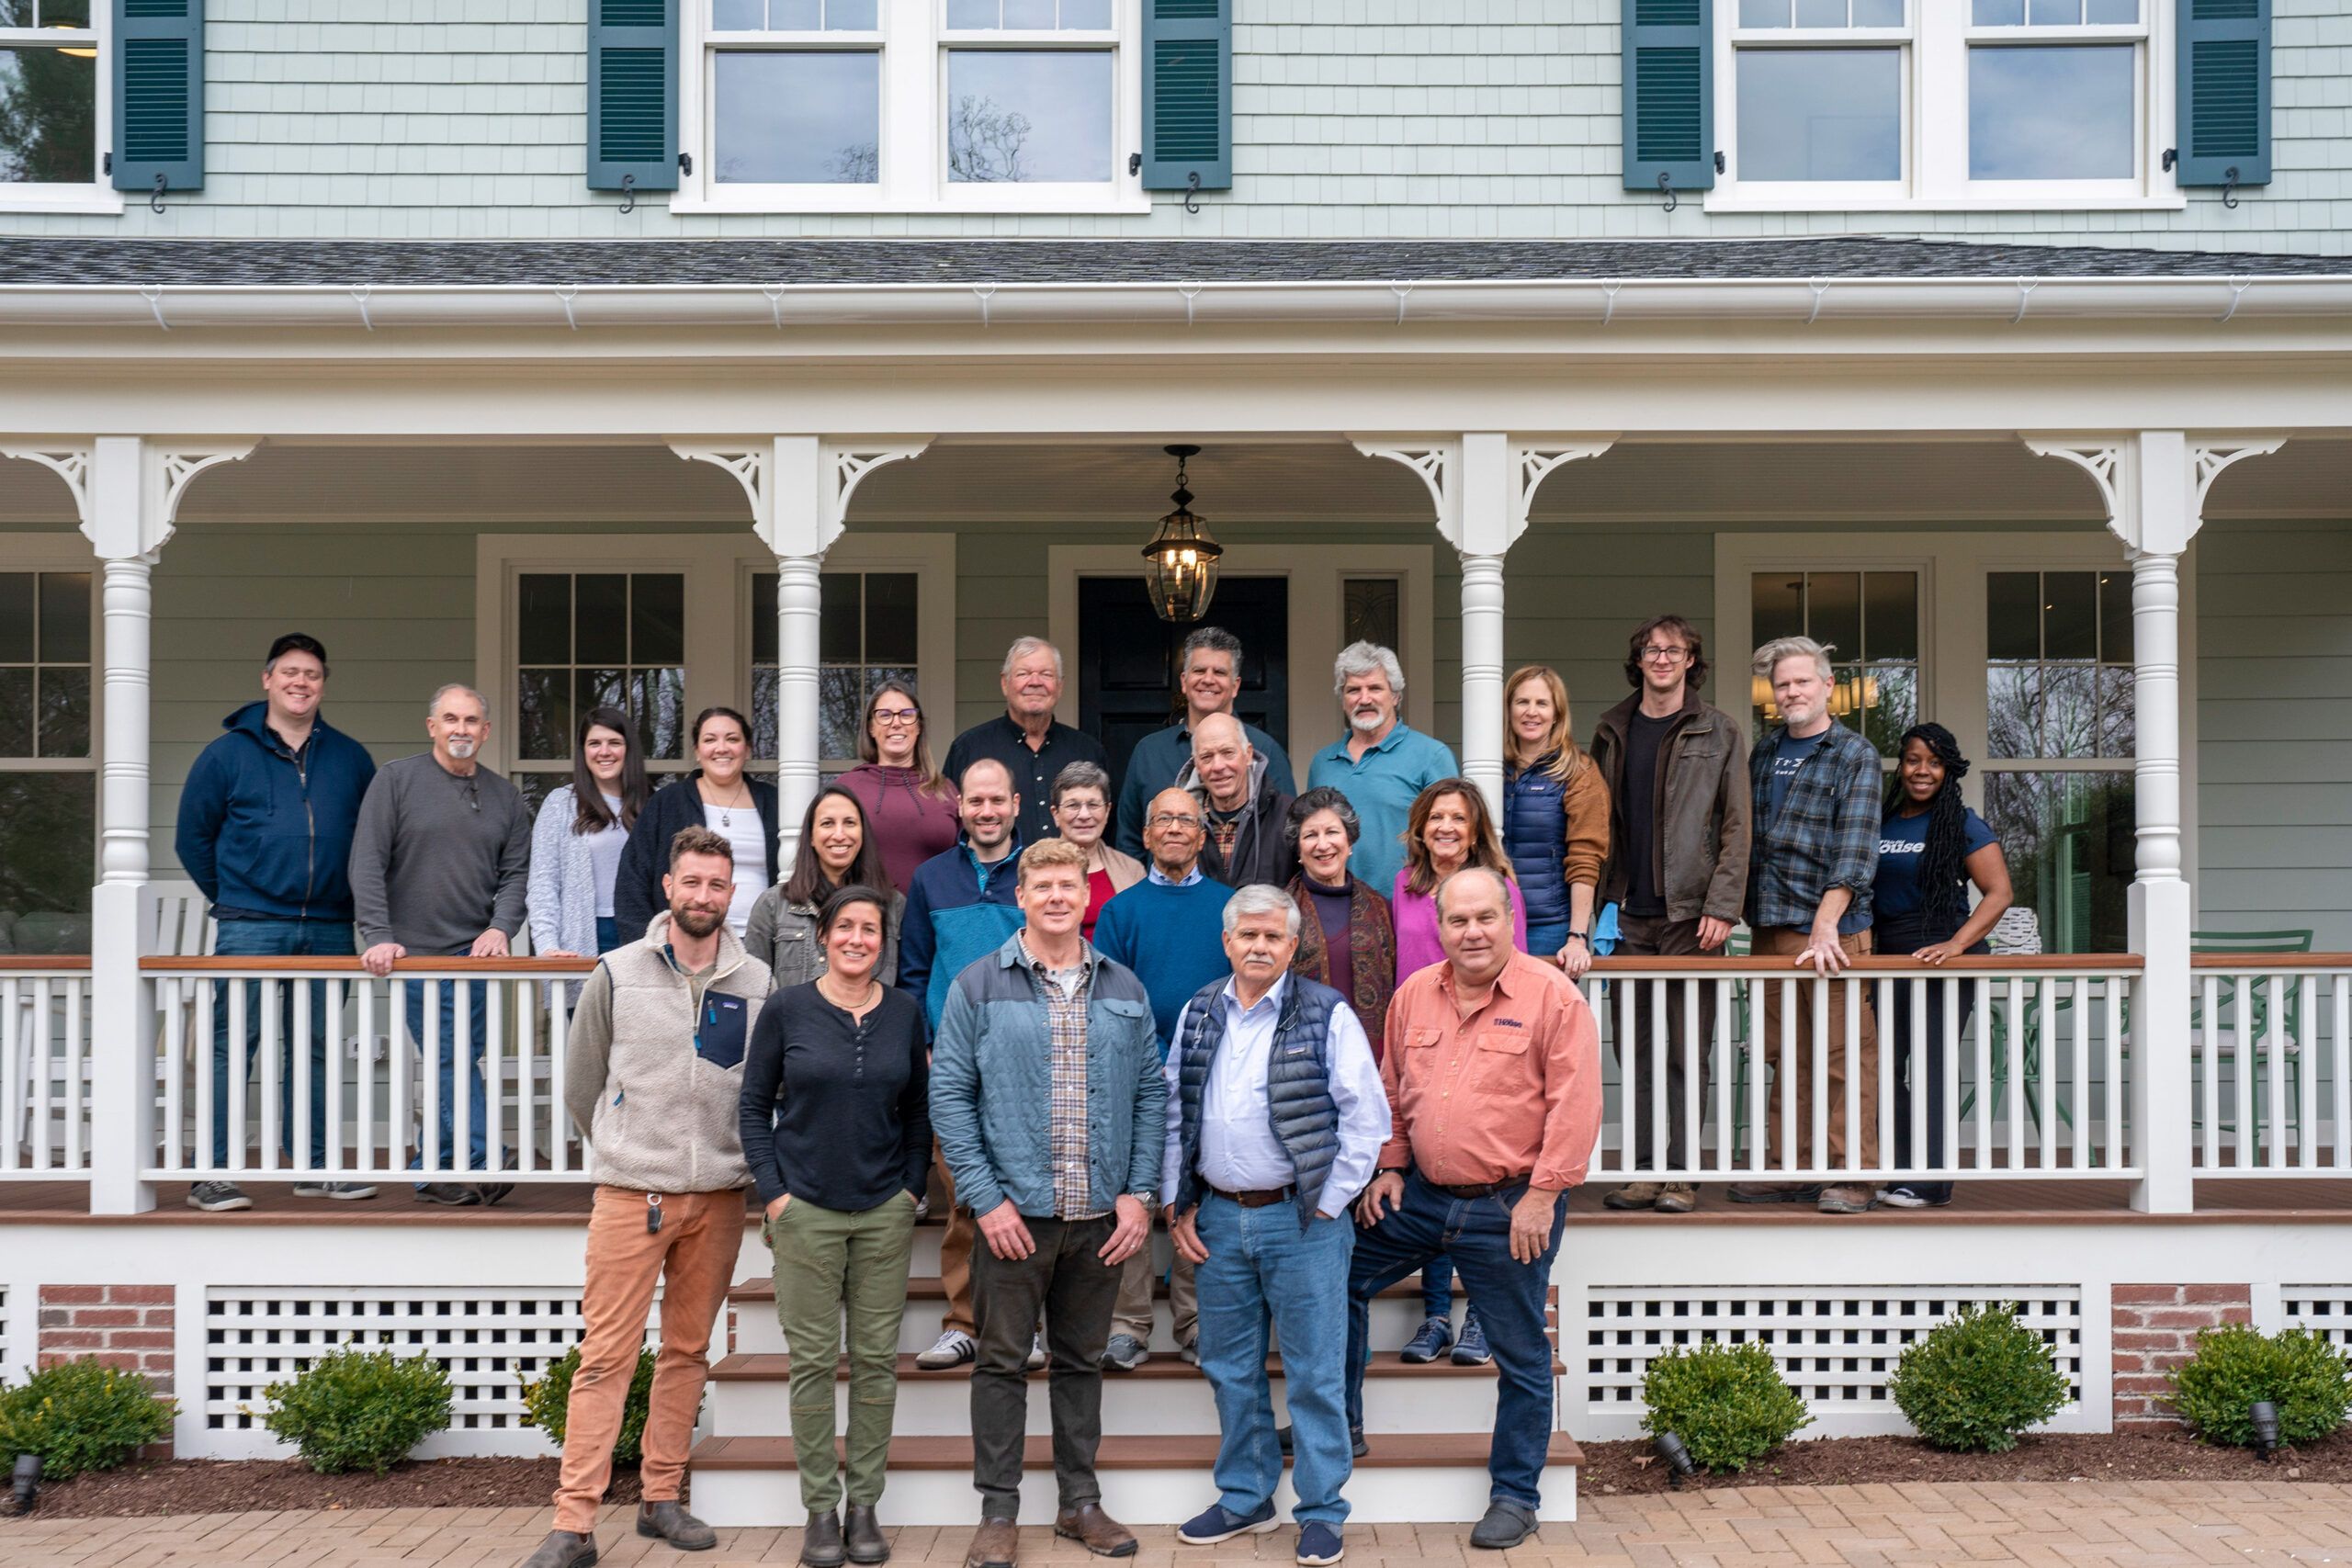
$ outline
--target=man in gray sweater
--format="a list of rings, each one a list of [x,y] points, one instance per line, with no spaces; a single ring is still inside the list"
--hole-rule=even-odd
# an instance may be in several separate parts
[[[360,808],[349,871],[364,967],[373,976],[387,976],[400,957],[507,957],[510,941],[525,919],[531,817],[516,788],[476,761],[490,728],[483,701],[472,688],[453,683],[437,690],[427,708],[431,752],[397,760],[378,771]],[[411,1169],[453,1168],[458,1141],[455,1077],[458,981],[437,984],[438,1119],[410,1164]],[[467,1169],[487,1170],[485,1089],[481,1072],[486,1024],[486,985],[466,981],[469,1036],[464,1075]],[[415,1189],[420,1201],[458,1206],[494,1203],[511,1191],[511,1183],[423,1182]],[[424,1049],[427,982],[411,981],[403,987],[408,1037]]]

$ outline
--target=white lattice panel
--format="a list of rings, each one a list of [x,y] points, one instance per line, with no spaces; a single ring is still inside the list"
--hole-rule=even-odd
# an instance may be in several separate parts
[[[6,1285],[0,1285],[0,1383],[6,1383],[13,1372],[9,1330],[9,1294]]]
[[[2310,1330],[2324,1335],[2338,1350],[2352,1354],[2352,1285],[2285,1285],[2280,1288],[2282,1326]]]
[[[1708,1341],[1763,1344],[1773,1353],[1783,1377],[1817,1415],[1894,1412],[1885,1384],[1904,1349],[1965,1305],[2014,1303],[2021,1321],[2040,1333],[2068,1385],[2070,1404],[2082,1397],[2082,1316],[2080,1290],[2073,1287],[1591,1287],[1587,1292],[1581,1362],[1573,1362],[1569,1386],[1583,1388],[1589,1416],[1639,1417],[1645,1375],[1652,1360],[1670,1350]]]

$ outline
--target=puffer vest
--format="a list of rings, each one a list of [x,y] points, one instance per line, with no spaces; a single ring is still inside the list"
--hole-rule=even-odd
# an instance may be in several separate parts
[[[1524,903],[1529,928],[1566,923],[1571,916],[1565,874],[1566,817],[1566,784],[1548,775],[1548,757],[1507,777],[1502,828],[1503,845],[1512,863]]]
[[[1295,974],[1291,975],[1269,1053],[1266,1085],[1272,1132],[1291,1157],[1297,1191],[1294,1200],[1303,1231],[1314,1221],[1326,1179],[1337,1155],[1339,1113],[1329,1092],[1327,1051],[1332,1012],[1347,1003],[1337,990]],[[1176,1048],[1181,1051],[1178,1083],[1182,1111],[1177,1209],[1196,1205],[1204,1189],[1198,1173],[1201,1135],[1201,1102],[1225,1034],[1227,981],[1220,980],[1203,988],[1191,1001]]]

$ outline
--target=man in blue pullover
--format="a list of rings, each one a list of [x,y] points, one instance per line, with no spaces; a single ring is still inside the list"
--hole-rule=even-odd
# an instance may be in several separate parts
[[[330,727],[319,713],[329,671],[322,645],[311,636],[292,632],[275,640],[263,665],[262,699],[237,709],[197,760],[182,791],[175,840],[177,859],[212,907],[219,956],[353,954],[354,900],[346,871],[357,817],[376,768],[364,746]],[[323,1168],[327,1107],[325,986],[311,987],[308,1158],[313,1173]],[[211,1165],[228,1167],[230,1051],[228,982],[216,983],[213,1013]],[[278,989],[280,1145],[289,1164],[295,1163],[294,988]],[[251,1202],[232,1181],[215,1179],[196,1183],[187,1202],[204,1213],[247,1209]],[[349,1200],[375,1197],[372,1186],[325,1180],[314,1174],[294,1186],[296,1196]],[[246,982],[244,1052],[249,1078],[263,1024],[258,984]]]

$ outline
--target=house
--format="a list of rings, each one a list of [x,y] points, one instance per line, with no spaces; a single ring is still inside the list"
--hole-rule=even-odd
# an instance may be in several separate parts
[[[1559,1269],[1559,1512],[1572,1510],[1574,1439],[1633,1434],[1646,1361],[1697,1335],[1764,1337],[1831,1433],[1897,1428],[1883,1385],[1901,1345],[1965,1300],[2017,1301],[2072,1380],[2071,1429],[2151,1417],[2164,1359],[2196,1321],[2352,1325],[2352,13],[2337,0],[40,0],[0,42],[17,64],[1,137],[0,650],[0,1371],[89,1349],[140,1358],[178,1394],[181,1454],[266,1453],[259,1388],[347,1334],[446,1359],[461,1387],[448,1452],[534,1452],[517,1382],[576,1333],[582,1167],[560,1106],[561,963],[499,969],[492,1134],[526,1153],[509,1207],[437,1217],[398,1194],[422,1081],[382,990],[334,967],[332,1161],[388,1190],[330,1213],[277,1195],[275,1052],[227,1106],[198,1070],[223,961],[209,959],[166,832],[182,777],[280,630],[312,631],[334,654],[328,713],[383,760],[422,748],[420,703],[446,680],[488,694],[491,763],[534,789],[566,772],[572,698],[625,694],[679,769],[678,712],[742,705],[795,824],[877,671],[910,672],[936,712],[987,717],[1004,646],[1041,632],[1070,653],[1065,718],[1098,727],[1146,716],[1169,638],[1134,588],[1182,442],[1200,513],[1227,550],[1211,614],[1249,640],[1251,715],[1302,756],[1336,732],[1323,673],[1342,641],[1368,636],[1401,650],[1408,714],[1498,788],[1505,669],[1552,662],[1589,720],[1621,694],[1624,633],[1666,609],[1702,626],[1736,713],[1746,649],[1797,629],[1838,645],[1842,711],[1880,741],[1930,716],[1959,735],[2031,916],[1992,961],[1954,1084],[1956,1206],[1920,1215],[1607,1214],[1582,1200]],[[1711,1183],[1765,1163],[1764,1076],[1812,1042],[1760,1038],[1761,964],[1625,964],[1593,991],[1629,1044],[1668,984],[1723,989],[1698,1168]],[[1380,1378],[1364,1514],[1470,1517],[1484,1502],[1481,1381]],[[714,1518],[794,1523],[776,1331],[747,1291],[714,1392],[695,1494]],[[1106,1468],[1128,1517],[1170,1517],[1205,1462],[1206,1392],[1175,1362],[1115,1391]],[[896,1517],[967,1518],[959,1386],[909,1381]],[[229,1119],[252,1214],[187,1214],[215,1116]],[[1615,1092],[1595,1180],[1623,1169],[1629,1097]],[[1847,983],[1884,994],[1917,973],[1894,964]],[[395,984],[439,986],[458,968],[418,960]]]

